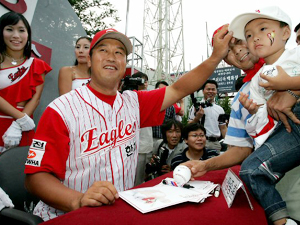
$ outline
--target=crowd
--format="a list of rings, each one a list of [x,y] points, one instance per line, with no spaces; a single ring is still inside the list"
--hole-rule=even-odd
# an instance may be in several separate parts
[[[170,86],[166,81],[158,81],[154,90],[148,90],[148,76],[140,71],[131,77],[143,80],[134,90],[121,90],[126,67],[127,56],[132,52],[132,45],[127,36],[113,29],[100,30],[93,38],[84,36],[77,39],[75,46],[76,61],[73,66],[60,68],[58,82],[59,97],[48,105],[36,127],[32,117],[41,97],[45,75],[51,71],[51,67],[41,60],[31,57],[31,29],[27,21],[21,14],[10,12],[0,16],[0,116],[1,122],[0,154],[17,146],[29,146],[29,152],[35,155],[34,164],[28,160],[25,165],[25,187],[41,199],[33,212],[45,220],[51,219],[84,206],[99,206],[113,203],[119,197],[117,192],[125,190],[173,170],[182,163],[190,168],[194,177],[200,176],[209,171],[227,168],[241,163],[240,176],[250,191],[265,210],[268,221],[276,225],[297,223],[295,218],[291,218],[286,204],[275,186],[286,173],[300,164],[299,137],[299,77],[299,46],[289,51],[284,46],[292,33],[291,19],[278,7],[268,7],[259,11],[238,15],[229,25],[221,26],[213,35],[213,51],[210,57]],[[232,103],[232,108],[228,125],[224,120],[224,110],[215,102],[218,86],[217,82],[208,79],[218,65],[222,60],[231,65],[243,70],[246,75],[240,88]],[[184,112],[183,98],[201,89],[203,93],[203,100],[197,105],[192,105],[189,110],[187,124],[181,123]],[[221,153],[221,138],[229,147]],[[294,30],[297,35],[296,41],[299,45],[299,23]],[[8,206],[0,197],[0,206]]]

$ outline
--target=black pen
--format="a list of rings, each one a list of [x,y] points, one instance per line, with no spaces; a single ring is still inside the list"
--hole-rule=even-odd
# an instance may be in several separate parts
[[[191,188],[194,188],[194,186],[192,186],[189,184],[185,184],[181,187],[189,189]]]

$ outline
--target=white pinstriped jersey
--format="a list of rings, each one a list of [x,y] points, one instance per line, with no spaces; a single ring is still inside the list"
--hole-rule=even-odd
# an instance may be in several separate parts
[[[68,139],[69,146],[66,146],[69,150],[65,164],[65,171],[64,178],[58,170],[50,171],[58,174],[56,175],[60,178],[65,186],[83,193],[96,181],[111,181],[119,192],[133,187],[135,177],[139,144],[140,114],[138,94],[136,92],[126,91],[122,94],[118,93],[112,107],[98,98],[90,91],[88,87],[84,86],[68,93],[55,100],[49,105],[59,116],[65,125],[68,136],[63,139]],[[48,171],[47,166],[47,160],[54,160],[60,158],[56,156],[60,151],[56,149],[62,145],[66,148],[64,140],[60,143],[60,138],[54,135],[52,139],[48,137],[44,139],[34,139],[30,148],[30,152],[26,164],[25,172],[31,169],[35,171]],[[53,218],[64,213],[53,208],[40,201],[34,213],[40,216],[45,220]],[[31,153],[37,157],[35,162],[30,156]],[[34,170],[41,165],[41,169]],[[65,149],[62,148],[62,156]],[[158,117],[157,113],[152,115]],[[47,154],[49,152],[54,154]]]

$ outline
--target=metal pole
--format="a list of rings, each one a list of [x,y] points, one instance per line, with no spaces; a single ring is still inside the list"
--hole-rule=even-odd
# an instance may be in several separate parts
[[[125,27],[126,25],[125,30],[125,34],[127,37],[128,23],[128,19],[129,11],[129,7],[130,3],[128,2],[131,0],[127,0],[127,4],[126,19],[126,23]]]

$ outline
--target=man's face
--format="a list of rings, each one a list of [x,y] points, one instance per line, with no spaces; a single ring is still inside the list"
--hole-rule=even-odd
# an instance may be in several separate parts
[[[146,78],[142,78],[144,79],[144,84],[142,85],[138,85],[138,90],[147,90],[148,86],[148,80]]]
[[[232,65],[240,69],[244,70],[248,70],[254,67],[255,63],[257,63],[259,59],[259,57],[252,55],[248,49],[246,41],[241,40],[239,39],[233,38],[229,45],[229,50],[227,55],[224,59],[224,60],[227,64]]]
[[[93,53],[91,59],[89,56],[89,64],[91,67],[92,79],[90,83],[101,89],[108,89],[117,90],[120,82],[123,77],[125,73],[126,67],[126,51],[124,45],[120,41],[112,39],[104,39],[99,42],[93,49]]]
[[[171,150],[172,149],[177,146],[180,140],[181,136],[181,131],[179,127],[174,127],[176,126],[172,125],[171,129],[167,130],[166,132],[166,136],[168,144],[168,146]]]
[[[206,142],[206,137],[204,131],[201,130],[201,129],[197,129],[199,130],[189,132],[187,140],[185,140],[186,144],[190,147],[188,148],[201,151],[204,149]]]
[[[300,45],[300,27],[296,33],[296,41],[297,45]]]
[[[217,93],[217,89],[216,85],[211,83],[207,83],[204,88],[203,91],[204,99],[207,100],[208,98],[212,100],[214,99]]]
[[[259,57],[264,59],[267,64],[272,64],[277,60],[284,50],[286,42],[290,35],[290,31],[288,26],[284,27],[280,27],[280,22],[274,20],[264,19],[256,19],[249,22],[245,27],[245,35],[248,47],[251,53]]]
[[[148,79],[147,81],[145,78],[144,83],[145,90],[147,90],[148,86]]]

